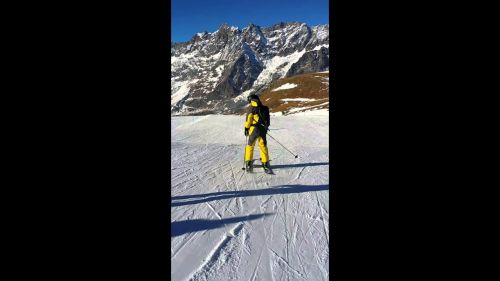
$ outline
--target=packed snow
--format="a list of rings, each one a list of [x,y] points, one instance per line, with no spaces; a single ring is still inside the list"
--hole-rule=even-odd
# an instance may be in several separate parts
[[[284,84],[279,87],[272,90],[273,92],[276,91],[285,90],[295,88],[299,85],[292,83],[287,83],[285,84]]]
[[[244,116],[224,115],[192,116],[172,117],[172,140],[171,161],[172,166],[171,209],[171,277],[173,281],[188,280],[329,280],[329,181],[328,112],[324,110],[313,113],[271,117],[271,127],[267,141],[274,175],[265,174],[258,159],[253,174],[242,171],[245,140],[243,132]],[[254,158],[259,159],[259,150],[257,145],[254,152]],[[277,141],[284,145],[290,152],[279,145]],[[297,159],[291,153],[297,154]]]

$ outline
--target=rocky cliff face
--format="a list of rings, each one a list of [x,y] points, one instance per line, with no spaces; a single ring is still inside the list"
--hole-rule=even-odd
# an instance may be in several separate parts
[[[173,43],[171,50],[171,109],[172,115],[207,114],[229,114],[238,112],[242,106],[246,105],[245,100],[249,94],[258,94],[267,89],[272,82],[278,79],[304,73],[329,70],[329,25],[323,25],[310,27],[303,23],[280,23],[269,27],[264,28],[251,24],[241,30],[224,24],[216,31],[212,33],[205,32],[196,34],[190,41],[181,43]]]

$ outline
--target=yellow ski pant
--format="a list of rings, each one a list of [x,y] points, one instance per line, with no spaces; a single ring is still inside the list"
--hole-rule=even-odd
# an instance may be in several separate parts
[[[256,133],[253,126],[252,126],[249,131],[249,137],[250,135],[249,141],[246,146],[245,153],[245,161],[249,161],[253,159],[253,155],[255,143],[258,141],[261,159],[262,162],[268,162],[269,159],[268,150],[266,143],[265,137],[252,135],[254,134],[251,133]]]

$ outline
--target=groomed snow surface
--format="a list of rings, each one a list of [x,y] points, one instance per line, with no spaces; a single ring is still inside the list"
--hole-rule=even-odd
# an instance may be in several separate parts
[[[260,167],[255,167],[253,174],[242,171],[245,140],[243,133],[244,116],[217,115],[172,117],[172,129],[171,250],[171,276],[174,281],[191,280],[329,280],[329,178],[328,115],[323,112],[319,114],[308,114],[271,117],[270,134],[294,153],[300,155],[297,159],[268,136],[267,141],[274,175],[266,175]],[[253,157],[259,160],[259,153],[257,145]]]

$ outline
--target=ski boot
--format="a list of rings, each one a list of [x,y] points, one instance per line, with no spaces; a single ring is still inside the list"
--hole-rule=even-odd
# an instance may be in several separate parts
[[[253,161],[249,160],[251,161],[246,161],[245,164],[245,168],[247,172],[252,172],[253,170]]]
[[[269,164],[269,162],[262,162],[262,166],[264,170],[265,173],[268,174],[273,174],[273,173]]]

